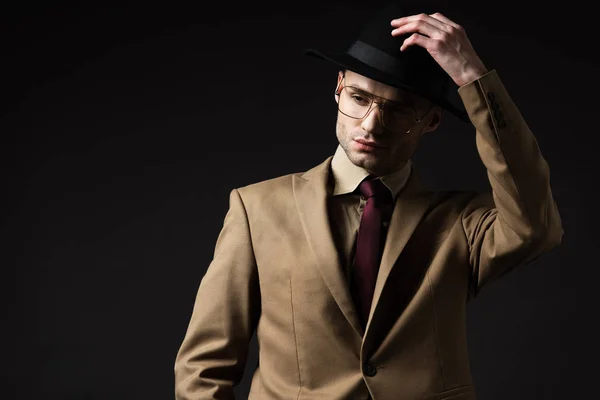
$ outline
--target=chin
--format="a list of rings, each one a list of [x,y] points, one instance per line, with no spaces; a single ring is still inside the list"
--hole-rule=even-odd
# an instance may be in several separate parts
[[[382,160],[370,154],[362,153],[352,153],[349,158],[352,163],[373,173],[377,173],[379,171],[386,170],[386,163]]]

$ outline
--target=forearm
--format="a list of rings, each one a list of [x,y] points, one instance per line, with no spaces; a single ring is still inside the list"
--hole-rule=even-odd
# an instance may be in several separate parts
[[[492,70],[480,78],[458,89],[476,131],[476,144],[482,161],[485,165],[492,190],[492,202],[487,210],[483,200],[477,198],[465,215],[464,228],[473,249],[471,262],[483,281],[507,269],[532,260],[560,243],[563,232],[560,216],[551,192],[549,167],[541,152],[536,139],[500,80],[496,71]]]
[[[542,155],[536,140],[517,108],[509,96],[495,71],[490,71],[487,75],[460,88],[459,93],[467,106],[467,110],[477,132],[476,137],[477,148],[488,173],[489,180],[494,194],[494,199],[498,212],[517,234],[522,237],[548,236],[553,237],[562,234],[560,218],[551,193],[549,167]]]

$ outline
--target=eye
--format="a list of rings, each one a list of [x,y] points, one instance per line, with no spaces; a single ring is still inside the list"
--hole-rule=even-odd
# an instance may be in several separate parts
[[[389,105],[387,108],[389,111],[399,117],[410,117],[414,118],[414,112],[411,107],[408,107],[400,105]]]
[[[364,105],[368,104],[369,101],[365,98],[357,94],[353,94],[355,95],[352,95],[352,98],[357,104]]]
[[[411,108],[403,107],[394,107],[390,110],[399,115],[406,116],[414,116],[414,112]]]

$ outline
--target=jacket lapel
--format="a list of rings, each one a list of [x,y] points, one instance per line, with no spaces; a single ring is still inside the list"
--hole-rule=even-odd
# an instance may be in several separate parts
[[[293,191],[302,227],[321,274],[333,297],[348,321],[357,333],[362,337],[365,332],[362,327],[346,281],[330,227],[327,204],[328,197],[327,186],[330,173],[331,156],[322,163],[301,175],[293,175]],[[374,293],[373,301],[367,326],[367,332],[388,277],[396,261],[430,205],[433,197],[419,182],[413,169],[408,181],[396,200],[388,231]]]
[[[303,230],[313,254],[319,267],[320,272],[333,297],[348,321],[359,335],[363,336],[363,331],[348,288],[334,241],[329,221],[327,203],[328,198],[327,187],[332,156],[322,163],[303,174],[293,176],[293,191]]]
[[[369,327],[378,303],[384,289],[388,277],[399,256],[402,251],[432,202],[433,195],[424,188],[418,180],[413,169],[405,187],[399,194],[394,207],[385,243],[373,297],[372,305],[366,330],[368,332]]]

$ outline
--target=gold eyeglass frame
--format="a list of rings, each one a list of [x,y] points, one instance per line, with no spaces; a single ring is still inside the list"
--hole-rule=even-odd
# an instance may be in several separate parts
[[[335,91],[335,95],[338,96],[338,111],[347,116],[354,119],[364,119],[369,115],[373,108],[373,104],[377,104],[379,108],[379,121],[384,128],[391,130],[391,128],[387,127],[384,121],[383,115],[385,111],[384,107],[386,103],[394,103],[393,100],[386,99],[354,86],[347,86],[342,84],[345,78],[344,74]],[[369,96],[371,102],[365,114],[361,117],[355,117],[342,112],[339,105],[341,99],[340,96],[341,91],[346,87],[350,87]],[[415,126],[425,118],[435,105],[433,102],[429,109],[420,118],[416,118],[417,112],[414,107],[403,104],[400,106],[413,111],[413,124],[407,132],[398,131],[403,134],[409,134]],[[381,100],[377,101],[376,102],[376,98]]]

